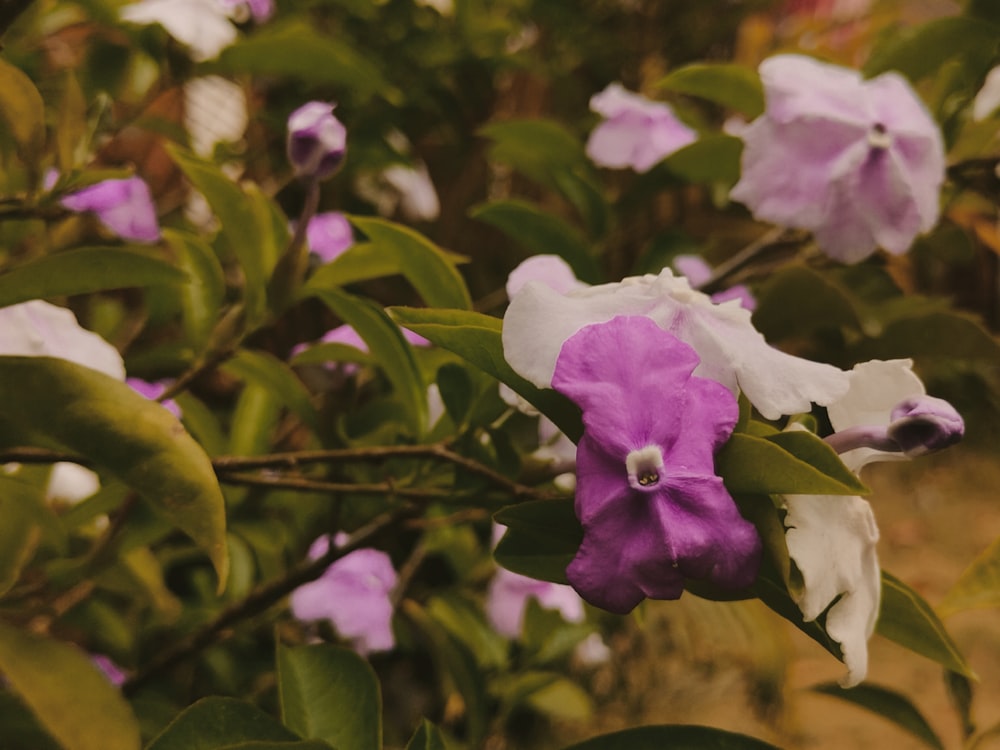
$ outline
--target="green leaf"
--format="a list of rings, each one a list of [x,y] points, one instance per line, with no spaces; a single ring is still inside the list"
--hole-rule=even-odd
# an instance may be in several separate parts
[[[770,343],[793,337],[814,337],[817,330],[842,327],[861,331],[862,319],[856,298],[845,288],[835,282],[828,276],[804,266],[794,266],[780,271],[767,279],[757,294],[758,305],[753,314],[753,324]],[[794,309],[794,316],[788,313]]]
[[[579,230],[562,219],[541,209],[530,203],[518,200],[499,200],[474,207],[469,213],[472,218],[490,224],[524,247],[529,255],[552,254],[562,257],[572,268],[577,277],[589,283],[596,283],[599,279],[599,272],[587,240]]]
[[[41,530],[37,517],[43,510],[43,495],[41,489],[30,484],[5,476],[0,476],[0,595],[4,594],[16,583],[23,568],[29,561],[41,536]]]
[[[46,256],[12,268],[0,276],[0,308],[30,300],[116,289],[164,284],[178,284],[187,280],[187,274],[170,263],[143,250],[133,248],[96,247],[77,249]]]
[[[866,709],[895,724],[915,737],[928,746],[937,750],[945,750],[945,746],[921,713],[904,695],[888,689],[868,683],[845,690],[835,683],[813,686],[814,691],[835,697]]]
[[[720,134],[704,136],[667,157],[662,163],[670,172],[690,183],[705,183],[718,182],[733,184],[740,178],[740,161],[743,145],[740,139],[727,135]]]
[[[997,539],[985,550],[977,556],[970,565],[961,575],[943,600],[936,610],[944,616],[963,610],[977,608],[1000,607],[1000,539]]]
[[[975,674],[939,619],[930,606],[918,593],[884,570],[882,576],[882,596],[880,612],[876,628],[877,633],[957,673],[976,680]]]
[[[347,284],[393,274],[402,274],[414,287],[428,306],[467,309],[471,308],[471,299],[464,281],[456,268],[455,256],[446,253],[413,229],[387,220],[367,217],[350,216],[351,223],[366,236],[368,241],[354,245],[338,257],[317,270],[302,291],[304,296],[326,289],[338,289]]]
[[[507,662],[507,644],[505,639],[494,631],[483,618],[481,609],[467,599],[447,592],[430,597],[426,608],[427,614],[450,633],[454,638],[465,644],[471,654],[475,656],[479,664],[485,668],[504,668]]]
[[[220,233],[232,253],[239,261],[245,278],[243,291],[248,319],[252,325],[261,320],[266,310],[266,284],[270,269],[265,259],[263,238],[270,227],[259,226],[259,213],[250,197],[213,163],[200,158],[172,144],[167,144],[168,153],[195,188],[202,193],[221,224]]]
[[[405,405],[411,425],[417,433],[422,432],[427,420],[427,397],[425,387],[411,347],[406,341],[398,327],[381,308],[368,301],[350,294],[332,289],[327,289],[314,292],[337,316],[353,327],[368,346],[370,353],[379,364],[392,384],[398,398]]]
[[[200,348],[205,344],[214,328],[225,297],[225,286],[224,273],[217,257],[209,245],[196,235],[168,228],[163,230],[163,238],[177,258],[178,266],[188,275],[188,282],[179,287],[185,334],[193,347]]]
[[[29,77],[17,67],[0,58],[0,118],[11,133],[18,147],[19,152],[26,162],[34,162],[44,147],[46,137],[44,103],[39,91]]]
[[[277,654],[278,685],[283,723],[302,737],[323,740],[336,748],[355,750],[381,750],[382,739],[381,720],[381,699],[377,677],[368,662],[350,649],[327,644],[287,647],[279,644]]]
[[[223,370],[247,382],[251,382],[266,388],[275,396],[310,429],[317,434],[320,428],[318,414],[307,389],[288,365],[267,352],[241,349],[234,356],[222,366]]]
[[[354,48],[347,42],[344,34],[325,35],[318,32],[317,27],[299,19],[291,19],[287,22],[274,22],[255,30],[254,34],[225,49],[216,62],[204,66],[209,70],[227,73],[248,73],[260,76],[284,76],[313,84],[322,84],[362,103],[377,95],[395,104],[403,100],[402,92],[390,82],[372,60],[372,56]]]
[[[405,750],[447,750],[443,737],[439,729],[432,723],[425,719],[423,719],[421,724],[407,744]]]
[[[511,571],[537,579],[566,584],[566,568],[576,554],[583,538],[583,531],[576,517],[571,499],[529,501],[505,507],[493,515],[496,522],[508,528],[494,551],[494,556],[499,564]]]
[[[531,180],[565,197],[574,207],[582,220],[587,223],[591,236],[603,233],[607,220],[607,207],[602,196],[594,167],[586,155],[581,141],[559,123],[544,119],[513,119],[488,123],[479,130],[480,135],[493,141],[489,154],[492,159],[507,164]]]
[[[555,719],[574,721],[584,721],[592,715],[593,709],[593,703],[588,693],[576,683],[563,676],[556,676],[550,682],[527,696],[526,702],[536,710]]]
[[[388,312],[402,325],[423,336],[439,346],[455,353],[507,385],[549,418],[572,439],[577,440],[582,433],[582,422],[578,408],[566,398],[552,390],[540,390],[514,372],[503,357],[501,334],[502,322],[497,318],[463,310],[442,310],[401,307],[391,307]]]
[[[149,745],[146,750],[327,750],[331,747],[322,741],[301,739],[275,719],[251,704],[233,698],[213,696],[201,699],[190,706],[177,716]]]
[[[76,646],[25,632],[0,621],[0,669],[6,680],[29,706],[43,727],[67,750],[138,750],[141,745],[138,723],[120,691],[110,683],[85,653]]]
[[[220,591],[224,587],[228,568],[225,540],[225,513],[224,502],[209,457],[165,408],[133,391],[129,386],[94,370],[64,360],[45,357],[0,357],[0,392],[18,395],[0,404],[0,422],[11,423],[45,445],[70,450],[106,468],[142,495],[207,552],[218,575]]]
[[[473,394],[473,386],[467,370],[461,365],[453,363],[447,363],[438,369],[436,377],[439,392],[447,413],[456,425],[463,425],[472,405]]]
[[[568,747],[563,750],[667,750],[749,750],[779,750],[775,746],[752,737],[709,727],[690,725],[657,725],[640,727],[602,735]]]
[[[914,82],[938,73],[950,59],[959,56],[968,60],[971,65],[985,74],[996,51],[996,41],[1000,34],[1000,26],[982,19],[954,16],[934,20],[919,26],[894,29],[891,35],[886,35],[870,56],[863,70],[865,76],[870,77],[892,70],[898,71]]]
[[[765,104],[763,88],[758,74],[753,70],[737,64],[703,63],[693,63],[677,69],[658,82],[659,86],[675,92],[699,97],[736,111],[752,119],[764,112]]]
[[[1000,358],[1000,342],[987,331],[977,319],[972,316],[955,312],[943,312],[938,311],[914,315],[896,320],[886,325],[879,337],[861,343],[852,353],[857,360],[907,358],[935,360],[959,360],[971,362],[979,361],[992,367]]]
[[[868,490],[855,474],[845,467],[835,452],[818,437],[806,431],[789,431],[763,438],[736,432],[716,455],[716,473],[724,479],[727,489],[733,494],[796,494],[849,495],[866,494]]]

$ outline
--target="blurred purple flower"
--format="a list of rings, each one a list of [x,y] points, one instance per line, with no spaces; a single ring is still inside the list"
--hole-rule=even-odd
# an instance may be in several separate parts
[[[731,191],[731,198],[745,204],[759,220],[812,231],[821,249],[833,258],[850,264],[866,258],[879,246],[896,255],[907,251],[917,235],[932,228],[938,221],[940,193],[945,174],[944,146],[938,126],[904,77],[890,72],[865,81],[858,72],[798,55],[779,55],[766,60],[759,66],[767,104],[766,112],[743,129],[742,177]]]
[[[500,567],[491,581],[487,592],[486,609],[487,616],[495,631],[508,638],[517,638],[521,633],[528,601],[533,597],[544,609],[557,610],[567,622],[580,623],[584,618],[583,602],[578,594],[569,586],[536,580],[510,571]]]
[[[63,197],[59,202],[68,210],[76,212],[94,212],[101,223],[121,238],[143,242],[155,242],[159,240],[160,233],[156,212],[148,186],[139,176],[123,179],[111,179],[99,182]]]
[[[532,256],[524,260],[509,273],[506,285],[507,298],[512,298],[528,281],[539,281],[545,284],[557,292],[564,293],[587,286],[583,282],[579,281],[569,264],[561,256],[544,254]]]
[[[121,687],[127,680],[128,676],[116,663],[107,656],[102,654],[91,654],[91,661],[107,678],[111,684],[117,687]]]
[[[307,243],[310,250],[324,263],[330,262],[340,255],[354,244],[354,237],[352,228],[348,220],[341,212],[323,212],[315,215],[309,222],[306,229]]]
[[[264,22],[270,19],[275,10],[274,0],[218,0],[226,10],[230,12],[243,9],[248,9],[255,22],[260,23]]]
[[[584,540],[567,570],[568,580],[586,601],[614,613],[627,613],[644,598],[675,599],[682,595],[685,578],[705,580],[725,588],[740,589],[755,579],[762,551],[755,527],[743,518],[714,469],[714,453],[728,440],[739,414],[734,395],[720,383],[691,375],[700,359],[692,348],[644,316],[618,316],[607,322],[584,327],[564,342],[551,385],[583,409],[584,432],[577,449],[576,513],[584,529]]]
[[[296,618],[304,621],[329,620],[340,636],[351,642],[352,646],[362,655],[375,651],[390,651],[395,644],[391,623],[393,614],[393,607],[390,594],[397,581],[397,575],[387,554],[379,550],[366,548],[354,550],[331,564],[320,578],[301,586],[292,593],[290,601],[291,611]],[[310,560],[322,557],[329,550],[330,536],[326,535],[315,540],[308,553]],[[348,535],[340,533],[333,542],[339,546],[346,542]]]
[[[653,101],[624,89],[619,83],[613,83],[590,99],[590,109],[606,118],[590,135],[586,147],[587,156],[598,166],[613,168],[631,168],[638,172],[646,172],[664,158],[697,139],[697,133],[679,120],[667,104]]]
[[[346,144],[347,132],[345,126],[333,114],[334,104],[312,100],[292,112],[288,119],[287,154],[297,176],[322,179],[332,176],[342,163],[346,153]]]
[[[697,255],[678,255],[673,262],[673,266],[676,271],[688,279],[693,287],[699,287],[711,278],[712,269],[704,259]],[[740,284],[710,295],[710,299],[718,304],[734,299],[738,300],[741,306],[752,312],[756,309],[756,299],[748,287]]]
[[[150,400],[156,400],[167,388],[167,383],[163,382],[150,382],[137,378],[127,378],[126,383],[136,392]],[[160,404],[178,419],[181,419],[181,411],[179,405],[172,399],[168,399]]]
[[[299,344],[294,347],[291,353],[293,357],[298,355],[315,345],[329,343],[342,344],[353,347],[364,353],[368,353],[368,345],[351,325],[344,324],[328,331],[316,342]],[[430,342],[424,337],[405,328],[400,328],[403,338],[412,346],[429,346]],[[349,370],[345,367],[346,371],[353,371],[353,365]],[[337,363],[329,363],[333,366]]]

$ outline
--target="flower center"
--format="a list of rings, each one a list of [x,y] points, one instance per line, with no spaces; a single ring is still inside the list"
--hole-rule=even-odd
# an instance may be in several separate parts
[[[880,123],[875,123],[869,131],[867,139],[870,146],[876,149],[888,149],[892,143],[892,138],[884,124]]]
[[[626,457],[626,466],[629,483],[634,489],[648,489],[659,483],[664,465],[662,453],[659,447],[655,445],[649,445],[637,450],[631,451]]]

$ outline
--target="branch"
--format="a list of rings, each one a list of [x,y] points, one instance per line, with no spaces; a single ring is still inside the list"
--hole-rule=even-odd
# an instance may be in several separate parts
[[[0,36],[6,33],[21,14],[31,5],[33,0],[0,0]]]
[[[352,534],[347,543],[339,547],[332,546],[324,555],[314,560],[306,560],[280,576],[259,586],[244,598],[226,607],[212,620],[196,631],[158,653],[141,671],[126,682],[122,689],[127,694],[134,694],[137,689],[162,673],[225,637],[224,631],[236,623],[265,611],[301,585],[319,578],[330,565],[350,553],[368,544],[372,538],[412,512],[413,508],[407,507],[380,515]]]
[[[714,268],[711,276],[696,288],[707,293],[717,291],[721,284],[726,278],[742,268],[753,260],[760,254],[769,248],[791,240],[785,235],[789,232],[783,227],[775,227],[758,238],[721,264]]]
[[[223,473],[218,476],[221,483],[245,486],[259,486],[288,489],[306,492],[315,492],[393,495],[402,498],[421,500],[452,497],[453,493],[446,490],[432,488],[398,487],[391,482],[368,484],[360,484],[329,482],[301,477],[288,477],[238,473]]]

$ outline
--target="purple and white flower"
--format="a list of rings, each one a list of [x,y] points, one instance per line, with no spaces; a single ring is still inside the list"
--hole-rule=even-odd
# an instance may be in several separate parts
[[[525,612],[529,601],[534,598],[543,609],[557,610],[567,622],[579,623],[584,620],[583,600],[570,586],[532,579],[500,567],[488,586],[486,605],[486,614],[492,626],[499,634],[512,639],[519,637],[523,628]]]
[[[515,371],[541,389],[551,387],[560,349],[572,335],[588,324],[606,322],[619,315],[640,315],[652,319],[658,326],[694,348],[700,359],[694,374],[723,383],[733,394],[742,391],[766,419],[808,411],[813,403],[827,405],[842,397],[849,387],[848,374],[830,365],[797,358],[769,346],[750,321],[750,312],[735,301],[715,305],[708,296],[691,288],[688,281],[665,268],[660,274],[628,278],[620,282],[576,289],[562,294],[540,281],[527,282],[513,297],[504,317],[503,340],[505,358]]]
[[[879,612],[881,579],[876,546],[880,534],[869,502],[858,496],[790,495],[784,497],[786,538],[789,555],[802,575],[802,587],[792,593],[806,621],[812,621],[826,611],[825,627],[828,635],[840,645],[847,672],[840,683],[846,688],[857,684],[866,677],[868,657],[867,642],[874,631]],[[874,461],[901,460],[954,444],[964,432],[963,420],[947,402],[926,396],[923,384],[913,372],[911,360],[869,361],[856,365],[850,374],[850,390],[827,409],[834,432],[826,441],[840,453],[840,458],[855,473]]]
[[[625,89],[619,83],[613,83],[590,99],[590,109],[605,118],[591,134],[586,145],[586,154],[598,166],[613,168],[631,168],[638,172],[646,172],[666,157],[697,139],[697,133],[679,120],[667,104],[653,101]]]
[[[104,180],[67,195],[60,200],[61,205],[73,212],[93,212],[104,226],[123,239],[149,243],[159,241],[160,233],[155,206],[148,186],[139,176],[129,178]]]
[[[287,124],[287,154],[297,176],[307,178],[325,179],[333,175],[343,162],[346,152],[347,130],[333,113],[335,105],[327,102],[311,101],[301,106],[290,114]]]
[[[746,205],[759,220],[812,231],[821,249],[833,258],[849,264],[865,259],[878,247],[896,255],[907,251],[918,234],[930,230],[938,221],[940,192],[945,175],[945,154],[939,127],[903,76],[890,72],[865,81],[857,71],[828,64],[800,55],[780,55],[764,60],[759,69],[766,96],[766,112],[740,131],[744,144],[741,180],[731,189],[731,198]]]
[[[388,555],[380,550],[364,548],[352,551],[329,566],[321,577],[296,589],[290,597],[291,611],[297,619],[305,621],[328,620],[340,636],[349,641],[360,654],[391,650],[396,645],[392,629],[393,606],[390,595],[397,582],[397,574]],[[318,559],[329,551],[330,537],[326,535],[314,540],[308,554],[310,559]],[[340,533],[333,542],[339,546],[346,542],[348,535]]]
[[[761,543],[754,526],[743,518],[714,468],[714,454],[728,439],[739,415],[734,395],[720,383],[691,375],[700,362],[695,350],[644,316],[618,316],[609,321],[581,328],[561,346],[552,381],[553,387],[581,407],[585,429],[577,450],[577,484],[575,510],[585,532],[581,546],[567,569],[567,579],[586,601],[614,613],[627,613],[644,598],[675,599],[682,594],[686,578],[704,580],[725,588],[740,589],[754,581],[760,561]]]

